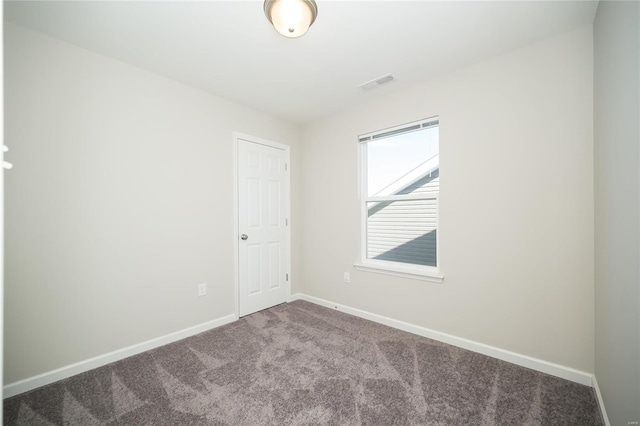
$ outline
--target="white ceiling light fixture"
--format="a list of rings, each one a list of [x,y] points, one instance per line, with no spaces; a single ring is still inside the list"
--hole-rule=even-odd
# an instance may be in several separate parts
[[[317,16],[318,9],[314,0],[265,0],[264,5],[264,10],[267,17],[278,33],[289,38],[296,38],[305,34],[310,26],[313,24]]]

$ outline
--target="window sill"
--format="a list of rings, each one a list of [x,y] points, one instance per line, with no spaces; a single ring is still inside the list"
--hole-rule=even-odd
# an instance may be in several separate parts
[[[423,270],[422,269],[408,266],[384,265],[366,262],[358,262],[354,264],[355,269],[362,271],[382,274],[431,282],[438,283],[442,283],[444,279],[443,275],[435,271]]]

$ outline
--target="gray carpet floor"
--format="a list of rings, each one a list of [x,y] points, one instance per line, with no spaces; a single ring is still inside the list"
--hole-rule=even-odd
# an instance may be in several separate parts
[[[382,425],[602,425],[592,389],[489,357],[404,332],[306,302],[296,301],[253,314],[231,324],[123,360],[17,396],[4,401],[4,425]]]

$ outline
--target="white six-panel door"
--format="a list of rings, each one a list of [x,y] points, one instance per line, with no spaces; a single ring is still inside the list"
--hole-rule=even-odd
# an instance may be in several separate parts
[[[287,152],[283,149],[254,142],[239,137],[237,141],[238,205],[238,257],[239,317],[285,302],[288,296],[288,247],[286,210],[288,193],[286,162]]]

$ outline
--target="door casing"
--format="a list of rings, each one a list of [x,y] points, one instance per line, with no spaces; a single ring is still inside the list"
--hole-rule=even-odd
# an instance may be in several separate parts
[[[233,239],[234,261],[234,317],[239,320],[239,267],[240,269],[239,248],[240,233],[239,226],[239,178],[238,139],[283,150],[285,155],[286,170],[284,186],[285,202],[285,214],[287,221],[287,225],[285,228],[285,268],[288,275],[288,279],[285,283],[287,303],[291,298],[291,285],[292,281],[291,264],[291,228],[292,224],[291,217],[291,192],[290,177],[291,173],[290,146],[280,143],[249,135],[238,132],[233,132],[233,196],[234,200],[233,205],[234,210],[233,214],[234,220]]]

